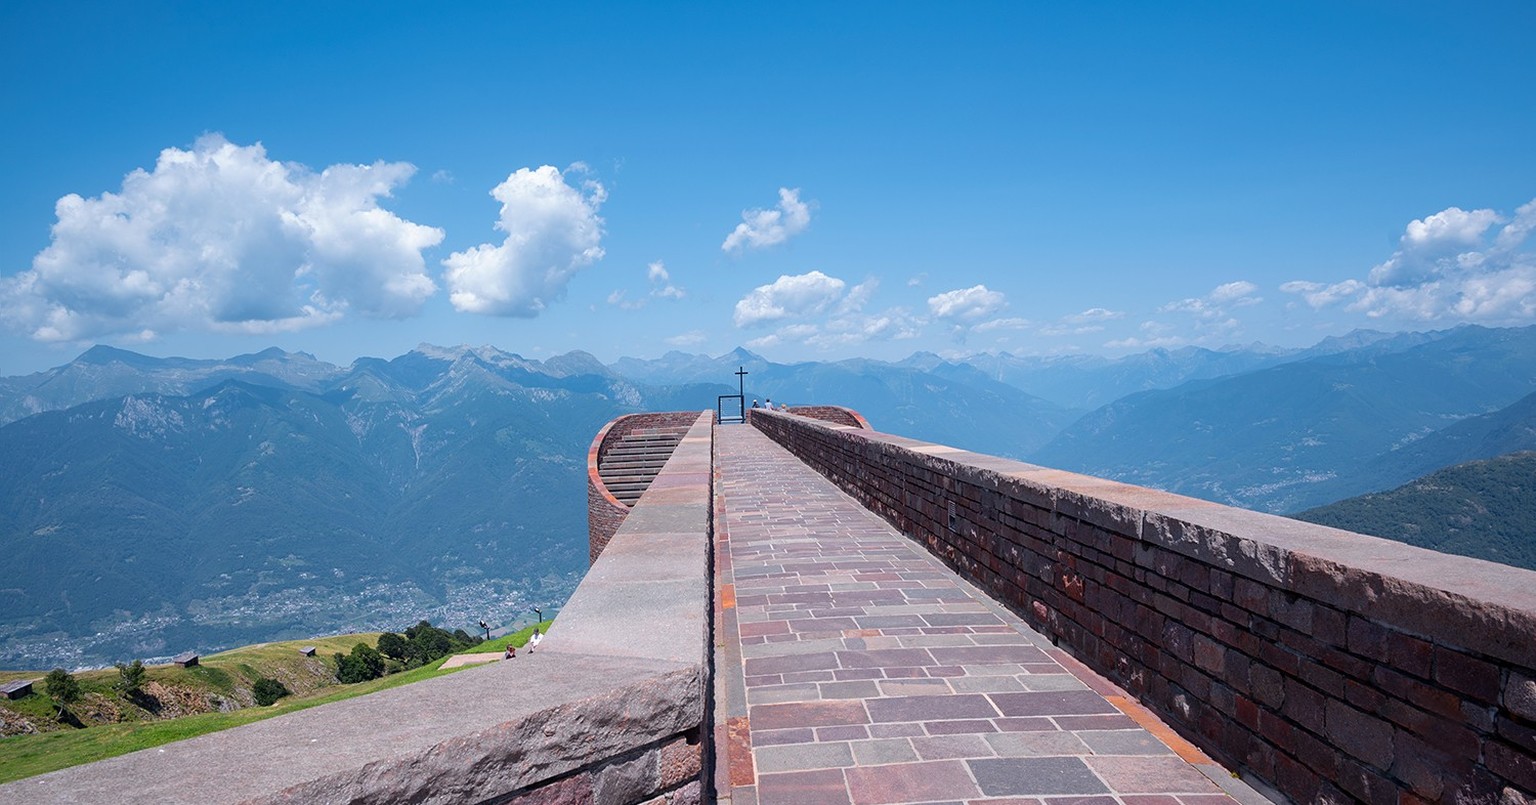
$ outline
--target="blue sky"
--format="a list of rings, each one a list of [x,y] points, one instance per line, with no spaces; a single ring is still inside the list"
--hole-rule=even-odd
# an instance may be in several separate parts
[[[1156,346],[1303,345],[1359,327],[1388,330],[1536,323],[1536,54],[1532,3],[750,4],[336,3],[256,3],[252,6],[8,3],[0,11],[0,141],[9,160],[0,187],[0,375],[21,374],[65,362],[94,342],[155,354],[222,357],[275,345],[345,364],[360,355],[395,356],[420,343],[496,345],[534,358],[582,348],[604,359],[748,347],[776,360],[903,357],[915,351],[1121,354]]]

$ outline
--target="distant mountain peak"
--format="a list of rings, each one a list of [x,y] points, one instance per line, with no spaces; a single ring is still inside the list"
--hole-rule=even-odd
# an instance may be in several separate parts
[[[763,357],[752,352],[741,346],[739,346],[729,352],[720,356],[719,360],[729,359],[735,361],[740,361],[767,362]]]
[[[156,360],[141,354],[103,344],[98,344],[93,346],[76,358],[74,362],[79,363],[102,365],[116,362],[135,365],[139,365]]]

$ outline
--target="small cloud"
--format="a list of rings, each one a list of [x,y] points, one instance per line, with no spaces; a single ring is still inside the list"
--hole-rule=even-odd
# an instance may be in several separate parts
[[[842,296],[845,285],[844,281],[813,270],[805,274],[780,276],[775,282],[755,288],[735,305],[734,320],[737,327],[749,327],[787,318],[814,315],[825,311]]]
[[[1125,312],[1113,311],[1103,308],[1091,308],[1080,313],[1064,316],[1063,321],[1069,324],[1083,324],[1101,322],[1121,319],[1125,316]]]
[[[1227,309],[1231,307],[1245,307],[1259,304],[1263,298],[1252,295],[1258,291],[1258,286],[1248,281],[1236,281],[1219,285],[1204,297],[1189,298],[1169,303],[1159,308],[1159,312],[1179,312],[1186,313],[1205,321],[1214,321],[1227,317]]]
[[[721,247],[726,252],[739,252],[745,249],[759,249],[776,245],[805,230],[809,225],[811,214],[811,205],[800,201],[798,188],[792,189],[780,187],[779,192],[780,199],[777,207],[772,209],[750,209],[742,212],[743,221],[726,237]]]
[[[1016,317],[1007,317],[982,322],[973,328],[978,332],[983,332],[1003,330],[1020,330],[1029,328],[1032,324],[1028,319]]]
[[[686,292],[681,288],[670,284],[670,275],[662,261],[658,260],[648,264],[647,269],[647,278],[652,286],[650,293],[652,297],[677,300],[686,297]]]
[[[431,174],[430,181],[437,184],[453,184],[455,180],[454,175],[449,171],[445,169],[439,169]]]
[[[604,222],[597,212],[608,195],[602,185],[594,181],[582,181],[579,188],[567,183],[564,174],[548,164],[535,169],[520,168],[490,192],[502,205],[495,228],[508,234],[500,245],[485,243],[451,255],[443,261],[452,304],[459,311],[501,316],[532,318],[563,297],[573,274],[605,256],[601,244]],[[585,165],[575,162],[570,172],[585,173]]]
[[[850,289],[847,295],[839,304],[837,314],[842,315],[856,313],[862,310],[879,287],[879,280],[872,277]]]
[[[917,287],[922,285],[926,281],[928,274],[924,272],[909,278],[906,283],[907,287]]]
[[[704,331],[695,329],[676,335],[665,338],[664,343],[676,347],[695,347],[703,344],[707,342],[708,338]]]
[[[1180,336],[1170,334],[1170,326],[1154,321],[1145,321],[1139,326],[1143,334],[1140,338],[1135,336],[1105,342],[1104,347],[1111,349],[1145,349],[1179,347],[1190,343],[1187,339]]]
[[[637,310],[642,308],[646,305],[646,300],[631,300],[626,298],[627,294],[624,290],[614,290],[608,296],[606,300],[607,304],[618,307],[623,310]]]
[[[1292,281],[1281,284],[1278,288],[1285,293],[1300,295],[1311,308],[1319,309],[1333,305],[1343,301],[1356,298],[1367,286],[1362,282],[1353,279],[1329,285],[1306,281]]]
[[[987,289],[985,285],[979,284],[970,288],[953,290],[930,297],[927,302],[931,314],[937,318],[951,321],[957,324],[973,322],[986,317],[1002,309],[1007,304],[1003,293]]]

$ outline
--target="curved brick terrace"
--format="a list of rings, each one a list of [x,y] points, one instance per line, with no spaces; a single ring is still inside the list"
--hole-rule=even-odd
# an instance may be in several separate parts
[[[1218,783],[1246,802],[1266,801],[1168,730],[1117,689],[1084,668],[756,429],[742,425],[716,428],[717,737],[719,797],[738,804],[975,802],[1190,805],[1234,802]]]

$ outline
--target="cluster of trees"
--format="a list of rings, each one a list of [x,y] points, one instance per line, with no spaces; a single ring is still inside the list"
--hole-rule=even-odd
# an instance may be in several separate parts
[[[337,679],[344,683],[367,681],[395,671],[416,668],[478,644],[479,640],[459,628],[451,632],[431,625],[429,621],[423,620],[414,626],[406,628],[403,633],[385,632],[378,640],[375,648],[362,643],[356,644],[349,654],[336,653]]]

